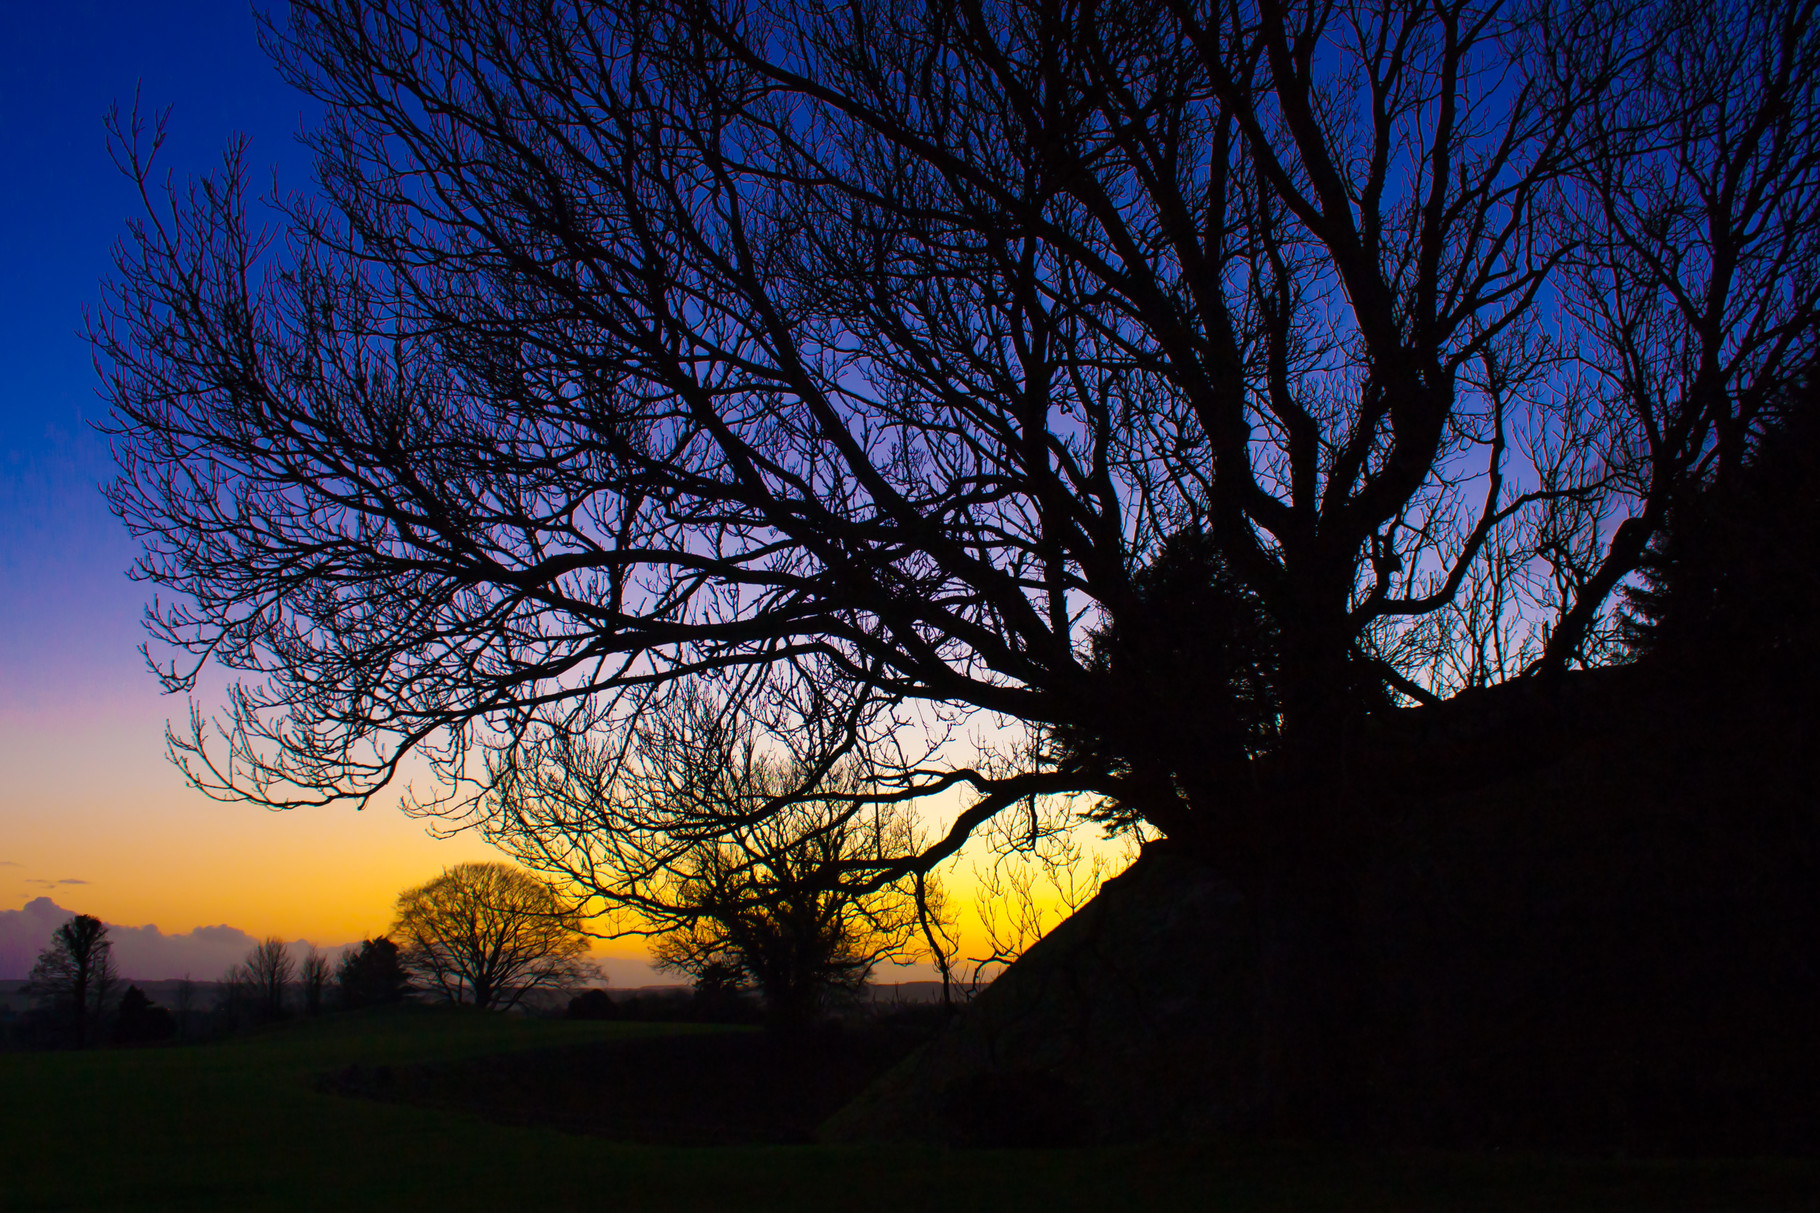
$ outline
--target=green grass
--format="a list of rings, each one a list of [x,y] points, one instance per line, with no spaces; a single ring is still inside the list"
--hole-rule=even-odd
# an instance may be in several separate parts
[[[314,1076],[350,1064],[411,1063],[676,1029],[656,1026],[548,1022],[411,1010],[335,1017],[207,1047],[0,1056],[0,1209],[485,1209],[655,1211],[721,1210],[1186,1209],[1249,1213],[1332,1210],[1820,1210],[1820,1161],[1627,1163],[1222,1145],[1052,1151],[950,1151],[929,1149],[788,1147],[696,1149],[636,1147],[542,1129],[503,1127],[472,1116],[321,1094],[312,1088]]]

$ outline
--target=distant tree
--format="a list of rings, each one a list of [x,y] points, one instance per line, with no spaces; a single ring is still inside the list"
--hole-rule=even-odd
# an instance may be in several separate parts
[[[617,1007],[606,989],[593,988],[584,991],[569,1000],[567,1008],[567,1018],[577,1020],[609,1020],[619,1018]]]
[[[914,815],[886,794],[869,799],[858,762],[820,769],[770,752],[754,717],[711,694],[678,690],[654,698],[628,736],[602,744],[568,732],[555,733],[534,766],[499,772],[492,836],[528,864],[558,873],[629,919],[626,930],[656,936],[653,952],[660,966],[715,985],[725,973],[762,994],[769,1020],[780,1029],[801,1026],[833,1000],[861,989],[879,962],[932,953],[942,959],[939,886],[924,876],[882,882],[876,874],[880,859],[918,846]]]
[[[514,1007],[533,989],[566,989],[579,984],[593,969],[585,959],[588,943],[575,910],[548,883],[526,871],[501,863],[462,863],[448,869],[440,876],[399,896],[393,933],[406,942],[400,960],[426,987],[450,1000],[489,1010]]]
[[[128,987],[117,1008],[113,1029],[113,1040],[119,1044],[145,1044],[169,1039],[177,1034],[177,1024],[168,1010],[153,1003],[139,987],[135,985]]]
[[[53,931],[50,944],[40,953],[29,977],[27,989],[43,1009],[48,1011],[77,1049],[95,1039],[117,977],[106,925],[90,915],[77,915]]]
[[[688,921],[658,938],[651,951],[659,966],[694,978],[699,1002],[725,1002],[749,987],[763,996],[768,1022],[784,1031],[801,1027],[838,1000],[859,993],[880,962],[914,953],[921,940],[915,898],[896,884],[863,893],[834,881],[835,865],[866,847],[870,822],[841,823],[812,806],[799,813],[773,816],[732,842],[703,843],[674,863],[675,917]]]
[[[194,1018],[198,1003],[197,984],[186,974],[177,984],[173,1002],[173,1010],[179,1035],[186,1039],[192,1035],[194,1024]]]
[[[323,1009],[324,993],[330,979],[331,971],[328,958],[314,946],[310,944],[299,967],[299,981],[303,996],[305,1013],[312,1017],[319,1015]]]
[[[365,940],[344,952],[336,968],[335,981],[341,1006],[346,1010],[403,1001],[411,981],[401,962],[400,949],[388,936]]]
[[[751,985],[743,966],[728,960],[709,960],[696,968],[692,974],[694,979],[691,994],[691,1011],[696,1020],[704,1022],[742,1021],[750,1018],[754,1009],[750,999]]]
[[[246,991],[254,1015],[263,1022],[272,1022],[285,1016],[285,988],[291,981],[295,972],[295,963],[284,941],[272,935],[261,941],[249,952],[245,961],[230,973],[229,980]]]

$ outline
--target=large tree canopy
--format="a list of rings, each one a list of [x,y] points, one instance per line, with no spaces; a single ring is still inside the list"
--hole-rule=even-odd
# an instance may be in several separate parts
[[[480,1009],[512,1009],[535,990],[565,990],[580,984],[594,969],[586,959],[588,943],[573,907],[551,886],[534,875],[504,863],[469,863],[456,864],[434,879],[400,893],[392,933],[407,945],[397,956],[402,966],[418,976],[426,989],[456,1003],[468,1003]]]
[[[1242,772],[1263,737],[1318,775],[1371,706],[1598,660],[1611,649],[1613,591],[1632,573],[1679,486],[1725,474],[1815,351],[1820,202],[1813,1],[1621,6],[1597,0],[1102,0],[1082,3],[750,2],[494,4],[296,0],[270,46],[288,78],[323,102],[316,195],[276,201],[270,227],[250,208],[244,147],[215,179],[147,201],[97,327],[122,472],[111,499],[145,546],[167,687],[186,690],[209,660],[242,674],[213,742],[201,716],[177,746],[203,787],[283,805],[372,797],[414,753],[454,782],[480,777],[477,750],[625,726],[649,686],[716,680],[810,776],[867,750],[876,790],[971,793],[955,832],[884,878],[934,863],[989,814],[1030,794],[1082,790],[1119,797],[1160,830],[1213,842],[1247,813],[1282,832],[1311,823],[1260,803]],[[971,712],[1092,739],[1106,761],[975,763],[952,746],[878,753],[880,738],[965,722]],[[1240,681],[1185,695],[1181,654],[1227,652],[1199,636],[1195,602],[1217,602],[1218,627],[1255,615],[1270,644],[1266,695],[1241,654],[1214,663]],[[1149,569],[1174,541],[1219,575],[1207,592],[1161,593]],[[149,184],[152,136],[127,135],[128,166]]]

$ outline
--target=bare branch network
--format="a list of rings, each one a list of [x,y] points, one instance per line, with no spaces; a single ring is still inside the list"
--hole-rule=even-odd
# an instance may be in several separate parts
[[[1370,710],[1610,657],[1614,591],[1633,571],[1678,493],[1732,470],[1815,355],[1820,228],[1814,3],[1608,5],[1597,0],[959,2],[493,4],[298,0],[268,43],[287,78],[323,102],[316,193],[253,209],[244,145],[206,182],[158,187],[155,126],[122,129],[121,156],[147,199],[93,330],[114,411],[115,508],[144,543],[160,677],[184,691],[209,662],[241,675],[213,731],[202,710],[172,746],[202,788],[279,806],[371,799],[417,754],[455,790],[435,810],[492,812],[487,772],[519,771],[566,736],[624,746],[649,696],[688,683],[759,719],[768,745],[810,785],[845,762],[866,765],[848,809],[960,789],[969,799],[951,835],[856,863],[883,883],[927,871],[995,813],[1037,794],[1108,796],[1159,831],[1210,842],[1307,830],[1319,821],[1248,774],[1263,748],[1318,776]],[[1214,578],[1190,600],[1243,605],[1265,622],[1269,721],[1235,726],[1234,655],[1152,570],[1175,543]],[[979,718],[1026,727],[1028,750],[990,762],[959,745]],[[1096,738],[1059,756],[1045,737]]]

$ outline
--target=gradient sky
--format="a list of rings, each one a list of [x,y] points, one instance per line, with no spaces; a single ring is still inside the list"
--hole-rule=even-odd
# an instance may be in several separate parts
[[[146,589],[124,577],[136,546],[104,506],[97,487],[113,474],[106,442],[89,425],[102,412],[88,345],[78,332],[137,200],[109,159],[103,121],[110,104],[172,109],[163,164],[180,178],[209,171],[234,131],[251,136],[253,162],[290,187],[307,183],[308,161],[293,136],[310,117],[306,101],[278,80],[257,45],[252,11],[243,0],[61,0],[0,5],[0,287],[0,719],[0,910],[16,909],[37,895],[117,923],[181,932],[212,923],[333,945],[383,931],[396,893],[461,860],[492,857],[477,839],[436,840],[392,808],[281,813],[213,802],[187,788],[163,755],[163,722],[186,715],[184,702],[163,697],[136,651]],[[612,965],[616,981],[650,980],[641,966]]]
[[[148,588],[125,578],[137,546],[107,510],[98,488],[114,474],[106,440],[91,427],[105,413],[82,324],[139,200],[110,160],[103,119],[111,106],[171,111],[161,165],[179,181],[211,171],[235,132],[251,137],[251,163],[283,191],[309,185],[309,162],[295,135],[314,120],[311,102],[283,84],[257,45],[254,15],[242,0],[61,0],[0,5],[0,226],[9,237],[0,249],[0,754],[0,911],[15,910],[36,896],[126,926],[156,925],[168,934],[218,924],[331,946],[384,931],[396,893],[462,860],[496,857],[473,836],[439,841],[383,800],[364,813],[342,808],[277,813],[212,801],[189,788],[164,756],[164,721],[188,716],[185,701],[163,697],[137,651]],[[637,944],[625,943],[602,955],[616,984],[655,981]],[[951,905],[971,906],[971,880],[950,875]],[[923,965],[883,979],[929,976]],[[962,909],[968,943],[976,929]]]

